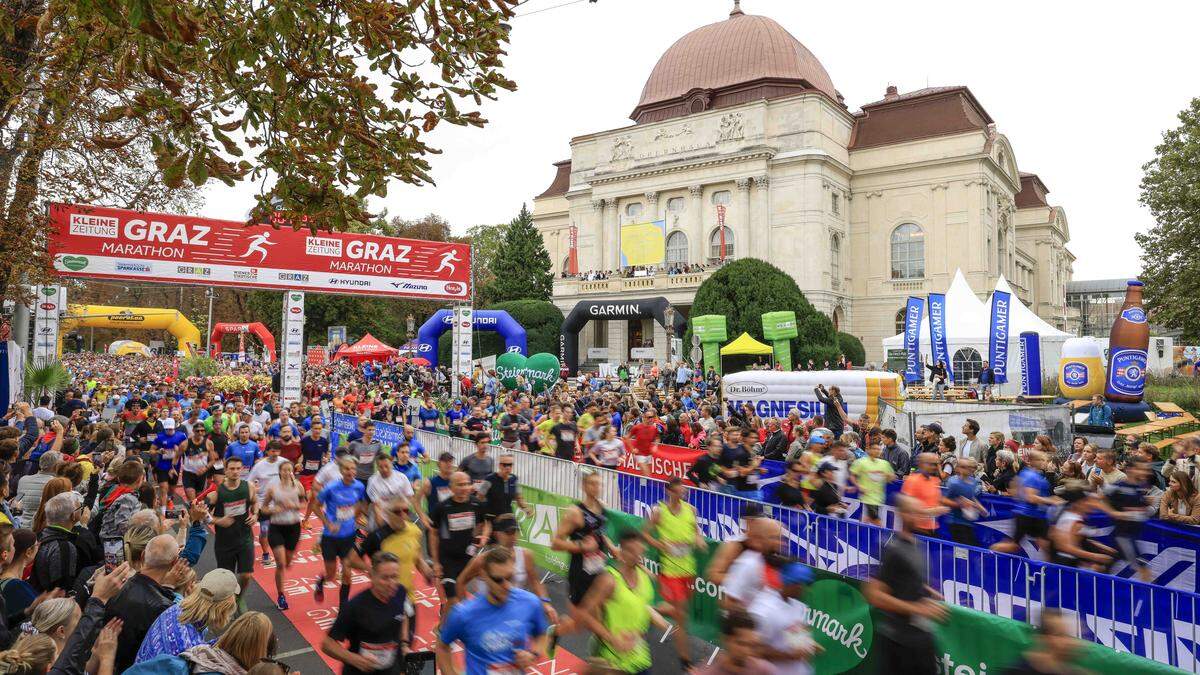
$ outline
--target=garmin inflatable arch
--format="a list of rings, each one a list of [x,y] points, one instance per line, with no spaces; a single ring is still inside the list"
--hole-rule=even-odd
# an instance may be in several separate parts
[[[228,334],[252,334],[258,337],[262,342],[267,362],[275,362],[276,343],[272,335],[262,322],[240,323],[217,322],[213,327],[210,337],[210,343],[212,347],[212,356],[216,356],[220,351],[222,337]]]
[[[91,305],[68,305],[68,315],[62,321],[60,330],[59,353],[61,353],[61,336],[76,327],[115,328],[125,330],[167,330],[177,339],[179,351],[186,357],[203,351],[200,333],[194,324],[178,310],[171,309],[126,307]]]
[[[506,351],[527,355],[527,335],[525,330],[508,312],[501,310],[473,310],[473,331],[491,331],[499,333],[505,342]],[[453,314],[451,310],[441,309],[434,313],[418,330],[418,355],[428,360],[431,367],[437,368],[438,363],[438,341],[443,333],[452,328]]]
[[[901,380],[897,374],[880,371],[844,370],[794,372],[780,371],[747,371],[726,375],[722,380],[723,397],[727,405],[736,410],[746,403],[752,405],[757,415],[763,418],[783,418],[795,409],[803,420],[825,414],[825,406],[819,402],[814,390],[817,385],[837,386],[846,404],[848,414],[853,419],[866,412],[874,421],[878,419],[878,402],[880,397],[891,400],[899,398]]]
[[[663,297],[641,299],[604,301],[581,301],[572,309],[563,322],[560,336],[559,357],[563,367],[572,375],[577,375],[579,366],[579,332],[590,320],[621,320],[653,318],[662,326],[666,326],[665,311],[671,304]],[[687,328],[687,321],[682,312],[677,311],[674,316],[673,327],[675,336],[683,336]]]

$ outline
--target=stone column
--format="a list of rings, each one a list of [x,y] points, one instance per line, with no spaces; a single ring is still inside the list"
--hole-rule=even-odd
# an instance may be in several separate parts
[[[590,202],[593,210],[591,220],[592,226],[589,230],[593,237],[592,251],[587,262],[580,261],[580,272],[584,272],[597,269],[602,269],[605,259],[605,238],[603,216],[604,199],[594,199]]]
[[[769,261],[771,257],[771,231],[769,207],[769,178],[765,175],[753,177],[753,183],[756,195],[753,225],[751,229],[754,233],[754,244],[755,256],[765,261]]]
[[[689,186],[689,208],[690,226],[687,230],[687,235],[689,239],[689,263],[705,263],[707,258],[704,221],[703,196],[703,186],[698,184]]]
[[[620,269],[619,229],[618,208],[617,198],[606,198],[604,202],[604,237],[606,241],[605,254],[601,268],[614,271]]]
[[[751,178],[740,178],[735,181],[737,192],[736,208],[737,212],[737,227],[731,228],[734,232],[734,258],[753,257],[753,253],[749,245],[755,240],[751,232],[752,223],[750,211],[750,200],[749,195]]]

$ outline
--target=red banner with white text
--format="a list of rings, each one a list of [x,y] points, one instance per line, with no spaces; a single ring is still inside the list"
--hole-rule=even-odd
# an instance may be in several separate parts
[[[298,230],[181,215],[161,214],[103,207],[54,203],[50,205],[49,250],[56,275],[68,277],[110,279],[335,293],[465,300],[470,298],[471,252],[469,244],[438,242],[353,233]]]
[[[700,455],[704,454],[704,451],[677,446],[660,444],[655,446],[650,462],[650,477],[662,480],[667,480],[673,477],[683,478],[688,486],[693,484],[685,478],[687,471]],[[618,469],[622,472],[639,475],[643,475],[642,469],[637,463],[634,447],[630,439],[626,439],[627,452],[624,456]]]

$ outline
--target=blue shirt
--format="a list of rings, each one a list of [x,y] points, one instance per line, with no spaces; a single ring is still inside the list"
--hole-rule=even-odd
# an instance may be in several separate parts
[[[277,422],[268,429],[268,437],[277,438],[280,436],[281,423]],[[298,427],[294,424],[289,422],[289,426],[292,428],[293,436],[298,439],[302,435]]]
[[[1047,506],[1042,504],[1034,504],[1023,500],[1024,489],[1031,488],[1041,497],[1049,497],[1051,493],[1051,488],[1049,483],[1042,473],[1030,467],[1026,467],[1017,475],[1016,480],[1019,484],[1020,492],[1015,502],[1013,510],[1016,514],[1043,519],[1047,519]]]
[[[348,486],[342,479],[338,481],[324,488],[318,496],[318,500],[324,505],[326,518],[334,525],[333,530],[326,526],[325,535],[329,537],[339,539],[354,536],[356,531],[356,507],[358,503],[367,500],[366,489],[361,481],[355,480]]]
[[[419,467],[413,462],[411,461],[405,464],[394,463],[395,470],[408,478],[411,484],[416,485],[417,481],[421,480],[422,476]]]
[[[944,493],[944,497],[955,502],[960,498],[965,498],[969,500],[976,500],[981,491],[980,481],[973,476],[965,480],[956,474],[948,479]],[[949,515],[949,522],[956,524],[972,524],[974,521],[965,517],[960,506],[952,506]]]
[[[453,607],[442,628],[438,639],[449,645],[460,640],[465,648],[466,675],[486,675],[490,664],[511,664],[514,660],[514,648],[528,649],[531,639],[546,633],[547,621],[539,599],[531,593],[514,587],[503,605],[497,606],[490,603],[486,594],[478,595]]]
[[[619,410],[612,412],[611,419],[611,424],[615,429],[618,436],[622,435],[622,428],[623,418]]]
[[[256,441],[248,441],[244,443],[236,440],[228,443],[225,455],[225,458],[236,457],[242,461],[244,467],[248,469],[252,467],[256,460],[262,457],[262,452],[260,447]]]
[[[450,423],[451,428],[461,425],[467,416],[468,418],[468,412],[464,409],[458,409],[451,407],[445,414]]]
[[[154,462],[157,469],[166,471],[172,469],[176,462],[177,456],[176,451],[179,446],[188,440],[187,434],[180,431],[175,431],[169,434],[164,431],[158,433],[152,444],[160,450],[159,458]]]
[[[427,453],[426,449],[414,433],[413,438],[402,441],[408,443],[410,456],[414,458],[428,454]]]
[[[175,603],[161,613],[150,627],[137,652],[135,663],[141,663],[162,655],[176,656],[188,649],[199,644],[210,644],[215,641],[215,636],[210,640],[206,640],[204,635],[194,624],[181,624],[179,618],[181,607],[179,603]]]
[[[436,430],[436,424],[441,415],[440,411],[435,408],[427,408],[422,405],[419,410],[418,416],[420,420],[420,428],[424,430],[431,431]]]

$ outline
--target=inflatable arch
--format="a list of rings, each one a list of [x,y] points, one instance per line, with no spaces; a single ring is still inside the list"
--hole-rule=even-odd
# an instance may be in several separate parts
[[[473,315],[473,330],[482,331],[493,331],[499,333],[505,342],[506,351],[527,355],[527,337],[525,329],[507,312],[502,310],[474,310]],[[451,310],[441,309],[434,313],[418,330],[418,355],[428,360],[431,367],[438,367],[438,342],[442,334],[452,327],[453,315]]]
[[[125,330],[166,330],[178,340],[178,347],[185,357],[203,351],[200,332],[192,322],[178,310],[157,308],[143,308],[91,305],[68,305],[68,315],[62,320],[59,343],[59,354],[62,350],[61,336],[75,327],[114,328]]]
[[[572,375],[577,375],[579,364],[579,331],[593,318],[607,320],[620,320],[653,318],[662,326],[666,326],[665,311],[671,304],[663,297],[629,300],[601,301],[581,301],[572,310],[563,321],[560,338],[560,363]],[[683,336],[687,328],[687,320],[681,312],[676,312],[672,327],[676,336]]]
[[[237,323],[219,322],[214,325],[210,337],[213,357],[217,355],[220,351],[222,337],[228,334],[240,334],[249,333],[258,337],[262,342],[267,362],[275,362],[276,343],[272,335],[265,325],[260,322],[244,323]]]

